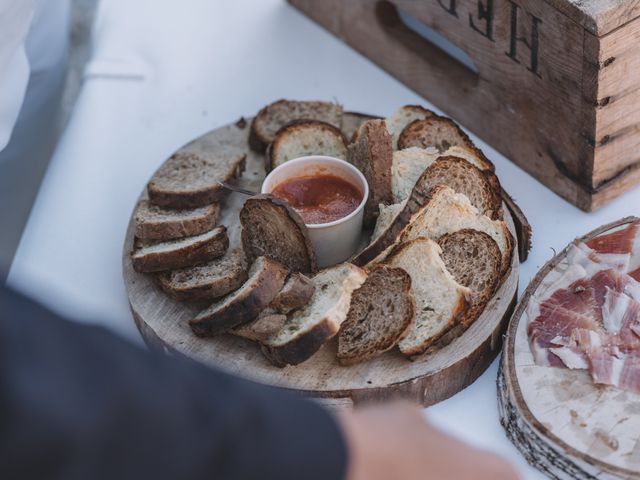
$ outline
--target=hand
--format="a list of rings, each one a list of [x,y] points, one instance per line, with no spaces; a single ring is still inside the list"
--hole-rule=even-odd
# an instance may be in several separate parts
[[[349,465],[346,480],[386,480],[390,479],[407,480],[519,480],[519,475],[507,462],[492,454],[472,448],[444,434],[428,424],[418,408],[404,402],[396,402],[391,404],[365,408],[351,412],[340,413],[339,418],[349,449]]]

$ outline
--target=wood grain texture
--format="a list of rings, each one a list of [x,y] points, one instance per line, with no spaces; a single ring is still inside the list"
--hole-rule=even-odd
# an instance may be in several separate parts
[[[602,205],[640,181],[640,161],[638,157],[640,96],[635,79],[640,63],[637,37],[640,33],[640,0],[434,0],[419,2],[412,0],[356,0],[328,5],[321,0],[288,0],[295,6],[404,83],[456,119],[554,191],[583,210],[590,211]],[[409,27],[399,15],[400,10],[443,36],[469,56],[477,69],[476,73],[455,60]]]
[[[165,295],[157,286],[152,276],[139,274],[133,270],[129,255],[133,241],[134,227],[133,221],[129,226],[123,250],[123,275],[134,319],[144,339],[151,348],[158,348],[168,353],[188,356],[211,366],[264,383],[298,391],[310,396],[327,400],[332,408],[346,408],[359,403],[398,397],[408,398],[424,405],[430,405],[449,397],[474,381],[488,366],[500,350],[503,332],[516,301],[519,265],[518,256],[514,254],[509,272],[505,277],[502,285],[481,316],[468,331],[445,348],[431,355],[425,355],[411,361],[396,352],[389,352],[378,358],[360,365],[342,367],[336,359],[337,346],[335,339],[302,365],[280,369],[269,364],[263,356],[258,346],[244,339],[226,335],[208,339],[198,338],[193,335],[187,323],[202,307],[178,302]],[[197,140],[187,148],[217,148],[221,144],[226,148],[247,151],[247,167],[240,185],[258,190],[264,174],[262,156],[248,150],[247,143],[248,127],[240,128],[234,124],[213,131]],[[240,231],[237,215],[246,197],[233,193],[223,205],[220,222],[228,226],[231,247],[239,245]],[[505,217],[511,231],[515,234],[514,225],[507,210]]]
[[[528,321],[526,311],[530,298],[540,289],[552,283],[568,264],[566,260],[567,247],[544,266],[529,285],[517,307],[508,329],[498,380],[498,392],[501,421],[509,437],[531,464],[552,478],[563,479],[640,479],[640,395],[601,385],[595,385],[586,371],[536,366],[530,351],[526,331]],[[632,216],[602,227],[576,240],[583,241],[619,228],[636,219]]]

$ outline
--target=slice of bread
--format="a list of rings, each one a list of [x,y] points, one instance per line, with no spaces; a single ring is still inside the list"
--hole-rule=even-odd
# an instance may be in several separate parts
[[[365,208],[364,217],[366,226],[372,224],[377,216],[378,212],[378,205],[393,203],[391,186],[392,174],[391,170],[393,155],[391,137],[386,128],[384,120],[369,120],[360,127],[356,140],[348,146],[348,161],[363,173],[369,185],[369,196]]]
[[[210,336],[227,332],[233,328],[252,321],[269,305],[283,286],[288,273],[286,267],[277,262],[266,257],[259,257],[250,268],[248,280],[239,289],[207,308],[188,323],[196,335],[201,337]]]
[[[485,156],[481,150],[474,145],[457,145],[449,148],[442,153],[443,156],[453,156],[464,159],[471,163],[482,170],[495,172],[495,165]]]
[[[416,120],[429,118],[435,115],[435,113],[418,105],[407,105],[398,109],[389,117],[385,121],[389,132],[392,138],[392,145],[394,149],[398,149],[398,140],[402,131],[404,130],[406,126]]]
[[[315,285],[311,279],[299,273],[292,273],[280,291],[265,310],[261,312],[256,320],[252,322],[233,329],[230,333],[242,337],[252,340],[262,342],[271,336],[276,334],[284,325],[287,319],[286,315],[296,309],[301,308],[308,304],[312,297],[315,290]]]
[[[394,202],[399,202],[407,198],[411,192],[417,180],[427,168],[437,160],[440,154],[434,149],[424,149],[416,147],[412,147],[407,149],[397,151],[393,153],[392,169],[392,178],[391,182],[392,194]]]
[[[347,316],[352,294],[366,279],[367,275],[365,271],[351,264],[344,263],[321,271],[312,278],[316,288],[310,303],[303,308],[296,311],[289,316],[285,325],[280,331],[264,342],[263,351],[266,357],[276,366],[296,365],[308,359],[315,353],[329,340],[338,333],[340,326]]]
[[[158,169],[147,186],[148,195],[151,203],[160,206],[179,209],[194,208],[209,205],[223,198],[228,192],[217,182],[221,181],[228,182],[240,176],[244,170],[245,166],[246,154],[213,155],[209,156],[192,152],[177,152]]]
[[[401,352],[406,355],[413,356],[422,353],[458,322],[465,312],[467,307],[467,299],[471,293],[469,289],[457,283],[446,267],[440,256],[442,251],[438,244],[427,238],[419,237],[396,247],[387,260],[388,265],[403,269],[411,276],[411,289],[416,305],[415,321],[411,326],[407,335],[398,344]]]
[[[264,152],[267,146],[272,143],[278,130],[290,122],[297,120],[319,120],[340,128],[342,120],[343,110],[341,106],[335,103],[318,101],[294,101],[281,99],[268,105],[259,111],[252,121],[249,139],[249,144],[252,149],[258,152]]]
[[[457,282],[471,290],[470,307],[461,324],[466,328],[478,318],[493,295],[500,282],[501,275],[502,255],[496,242],[486,233],[471,229],[463,229],[442,236],[438,239],[438,243],[442,250],[441,257],[447,269],[453,276]]]
[[[249,263],[261,256],[267,256],[281,263],[293,272],[309,273],[317,270],[317,264],[314,250],[309,237],[307,228],[300,216],[285,202],[271,195],[261,194],[248,199],[241,210],[239,216],[242,227],[242,244]]]
[[[342,365],[350,365],[371,359],[389,350],[398,343],[408,331],[415,317],[415,305],[411,289],[411,279],[408,273],[402,269],[380,266],[372,270],[361,287],[353,292],[350,308],[345,321],[341,327],[338,339],[338,350],[337,357]]]
[[[184,210],[169,209],[153,205],[147,200],[141,200],[137,205],[134,217],[136,227],[135,234],[137,238],[153,240],[167,240],[197,235],[210,230],[214,227],[219,216],[220,208],[218,203],[194,209]]]
[[[379,205],[379,214],[371,237],[371,241],[377,239],[391,224],[399,213],[402,211],[406,204],[406,199],[405,201],[389,205]]]
[[[158,280],[161,288],[171,296],[179,300],[195,300],[199,299],[214,300],[223,296],[239,288],[247,280],[247,270],[242,250],[238,248],[229,251],[222,257],[200,265],[159,273]]]
[[[292,159],[310,155],[324,155],[346,160],[347,154],[347,141],[340,129],[328,123],[316,120],[299,120],[290,123],[281,128],[276,134],[273,141],[268,147],[265,157],[265,168],[267,172]]]
[[[499,190],[496,191],[484,172],[464,159],[451,156],[442,156],[422,173],[422,182],[427,189],[439,184],[450,186],[455,192],[465,194],[473,205],[482,213],[492,218],[500,211],[502,203]],[[395,200],[402,201],[402,197]]]
[[[229,242],[225,226],[221,226],[196,236],[161,242],[146,241],[137,239],[134,243],[134,249],[131,254],[131,258],[134,269],[139,272],[145,273],[176,269],[204,263],[222,256],[227,250]]]
[[[402,131],[398,139],[398,149],[401,150],[407,148],[414,147],[425,148],[434,147],[441,153],[453,146],[473,146],[472,142],[466,134],[460,128],[455,122],[448,118],[434,115],[430,117],[414,121],[407,125]]]
[[[268,308],[262,311],[257,318],[253,322],[238,326],[230,332],[234,335],[254,341],[262,343],[281,330],[287,320],[287,316],[270,308]]]
[[[295,272],[290,275],[282,289],[274,299],[270,305],[271,308],[279,313],[287,314],[296,309],[301,308],[308,304],[312,297],[315,290],[315,285],[311,279],[300,273]]]

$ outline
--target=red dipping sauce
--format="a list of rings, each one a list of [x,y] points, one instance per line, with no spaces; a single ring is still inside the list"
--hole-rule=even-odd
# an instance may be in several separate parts
[[[359,188],[337,176],[329,174],[319,174],[321,175],[294,177],[286,180],[278,184],[271,192],[275,196],[288,202],[300,215],[306,224],[319,224],[328,223],[343,218],[356,210],[363,198],[363,194]]]

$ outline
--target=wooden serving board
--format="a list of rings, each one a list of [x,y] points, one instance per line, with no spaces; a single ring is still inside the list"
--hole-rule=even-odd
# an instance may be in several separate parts
[[[263,356],[258,346],[246,340],[229,335],[206,339],[195,337],[187,323],[204,307],[176,301],[164,293],[156,284],[153,276],[138,273],[133,269],[129,254],[132,248],[134,236],[134,223],[132,218],[127,231],[123,254],[123,275],[134,320],[148,346],[162,349],[168,353],[185,355],[216,368],[263,383],[295,390],[320,399],[329,406],[346,407],[360,402],[398,397],[410,398],[424,405],[434,404],[453,395],[470,384],[485,370],[501,349],[503,333],[516,301],[519,267],[518,255],[514,253],[510,269],[500,288],[479,319],[462,335],[445,348],[430,355],[424,355],[412,361],[397,352],[388,352],[380,357],[356,366],[342,367],[336,360],[337,345],[335,339],[303,364],[282,369],[272,366]],[[248,149],[249,121],[243,120],[215,130],[195,140],[183,148],[190,151],[215,150],[232,150],[244,152],[247,156],[246,169],[240,182],[242,186],[258,191],[264,176],[263,156]],[[240,228],[238,213],[247,197],[234,193],[226,200],[219,223],[227,226],[230,240],[230,248],[240,245]],[[512,234],[517,237],[510,212],[505,207],[505,217]],[[353,113],[347,117],[352,129],[359,123],[361,116]]]
[[[527,308],[529,300],[536,291],[553,283],[568,264],[566,258],[568,247],[546,264],[529,285],[515,312],[508,329],[498,381],[498,392],[501,420],[508,436],[531,464],[554,479],[640,479],[640,395],[603,385],[594,385],[587,371],[539,366],[534,363],[527,336]],[[636,218],[630,217],[598,229],[575,241],[584,241],[625,226]]]

